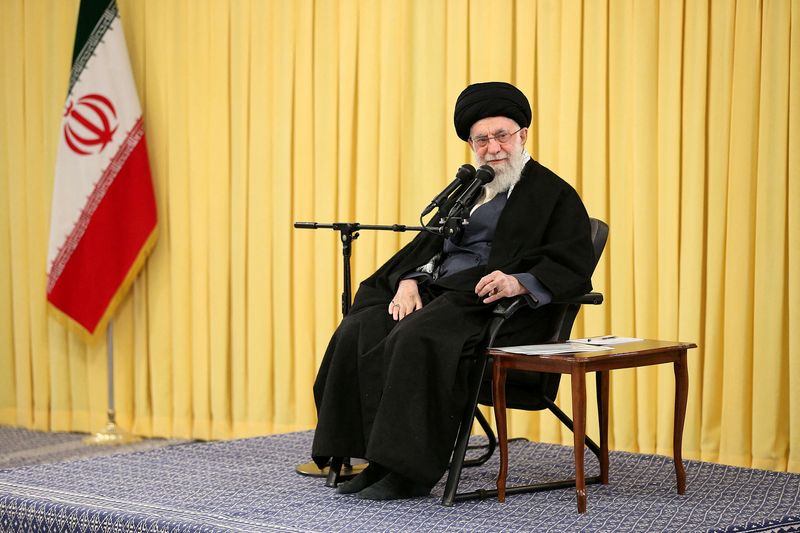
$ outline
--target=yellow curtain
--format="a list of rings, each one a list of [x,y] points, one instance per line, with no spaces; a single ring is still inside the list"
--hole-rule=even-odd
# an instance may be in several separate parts
[[[800,1],[698,1],[352,0],[118,0],[143,109],[160,217],[160,241],[114,320],[115,400],[119,423],[139,434],[216,439],[313,428],[315,417],[310,384],[340,314],[342,259],[336,232],[293,230],[294,221],[416,224],[419,211],[471,155],[452,130],[452,106],[467,83],[494,79],[515,82],[531,99],[535,115],[527,148],[536,158],[576,186],[592,215],[610,223],[610,241],[593,281],[607,303],[584,312],[573,334],[615,334],[696,342],[701,348],[690,352],[690,392],[684,444],[684,457],[800,473],[800,53]],[[104,424],[107,404],[105,342],[87,346],[48,315],[45,299],[45,266],[54,159],[67,83],[78,1],[6,0],[0,8],[0,423],[46,430],[93,431]],[[652,367],[612,373],[611,440],[614,449],[671,454],[673,369]],[[354,245],[353,278],[357,284],[411,236],[364,231]],[[514,413],[511,433],[552,442],[571,443],[571,438],[549,414]]]

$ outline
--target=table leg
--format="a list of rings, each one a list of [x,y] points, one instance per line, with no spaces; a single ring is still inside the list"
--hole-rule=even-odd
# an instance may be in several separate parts
[[[600,476],[602,484],[608,484],[609,462],[608,437],[609,391],[609,371],[596,371],[597,398],[600,440]]]
[[[494,361],[492,379],[492,387],[493,403],[497,429],[498,442],[500,455],[500,467],[497,480],[498,502],[504,502],[508,467],[508,454],[507,431],[505,387],[506,383],[507,370],[502,365],[497,356]]]
[[[586,488],[584,470],[585,417],[586,409],[586,397],[585,370],[577,367],[571,375],[572,387],[572,402],[574,434],[575,475],[578,513],[586,513]]]
[[[674,428],[673,449],[677,483],[677,490],[678,494],[684,494],[686,486],[686,476],[685,469],[682,462],[682,440],[685,418],[688,393],[688,370],[687,365],[686,350],[683,350],[674,363],[674,370],[676,385],[674,416]]]

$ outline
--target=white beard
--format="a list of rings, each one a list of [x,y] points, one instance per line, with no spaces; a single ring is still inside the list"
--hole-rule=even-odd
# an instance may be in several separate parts
[[[500,167],[495,169],[495,175],[494,180],[484,186],[487,197],[492,197],[497,194],[507,191],[517,183],[520,179],[522,170],[531,156],[526,151],[523,146],[520,151],[511,155],[505,160],[505,164]],[[478,166],[486,164],[486,161],[476,157],[476,162]]]

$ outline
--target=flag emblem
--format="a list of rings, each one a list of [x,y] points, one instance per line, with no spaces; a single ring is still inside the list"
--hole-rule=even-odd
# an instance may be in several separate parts
[[[72,151],[80,155],[88,155],[102,152],[111,140],[118,127],[116,111],[111,101],[107,98],[99,94],[88,94],[78,99],[76,103],[69,101],[65,114],[64,133],[65,142]]]

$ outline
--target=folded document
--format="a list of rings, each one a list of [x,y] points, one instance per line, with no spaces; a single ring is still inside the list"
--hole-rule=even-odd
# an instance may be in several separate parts
[[[613,349],[608,346],[588,344],[575,342],[569,342],[565,343],[553,343],[493,348],[493,349],[509,353],[527,355],[545,355],[566,353],[591,352],[608,350]]]

